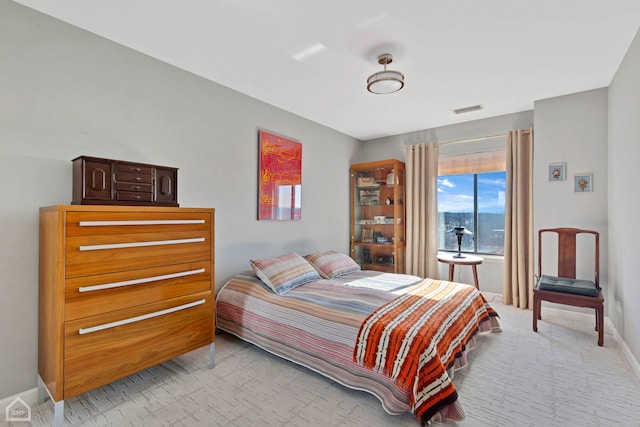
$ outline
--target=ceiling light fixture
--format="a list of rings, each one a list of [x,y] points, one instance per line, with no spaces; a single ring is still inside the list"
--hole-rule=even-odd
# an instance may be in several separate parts
[[[393,59],[391,54],[383,54],[378,57],[378,63],[384,66],[384,70],[375,73],[368,77],[367,82],[367,90],[372,93],[377,94],[387,94],[396,92],[403,88],[404,84],[404,76],[401,72],[392,70],[387,70],[387,65],[391,63]]]

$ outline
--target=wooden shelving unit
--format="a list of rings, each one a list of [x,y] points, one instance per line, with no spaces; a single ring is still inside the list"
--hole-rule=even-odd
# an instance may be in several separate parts
[[[405,164],[398,160],[393,159],[380,161],[356,164],[351,166],[351,257],[364,269],[374,270],[397,273],[405,273]]]

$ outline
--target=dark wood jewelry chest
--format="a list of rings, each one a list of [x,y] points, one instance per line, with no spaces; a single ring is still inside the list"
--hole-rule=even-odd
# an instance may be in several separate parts
[[[72,160],[73,166],[73,176],[72,205],[129,205],[152,206],[166,206],[177,207],[177,168],[109,159],[84,156],[80,156]]]

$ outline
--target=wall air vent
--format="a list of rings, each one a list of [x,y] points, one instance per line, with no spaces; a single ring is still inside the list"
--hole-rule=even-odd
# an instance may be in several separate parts
[[[455,114],[459,114],[468,113],[474,111],[481,110],[483,109],[482,105],[475,105],[473,106],[472,106],[456,109],[453,110]]]

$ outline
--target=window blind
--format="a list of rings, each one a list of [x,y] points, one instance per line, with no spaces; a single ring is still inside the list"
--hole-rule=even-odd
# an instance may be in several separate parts
[[[506,150],[497,150],[495,151],[489,151],[474,153],[463,154],[444,156],[439,157],[438,164],[438,175],[442,176],[476,173],[506,171]]]

